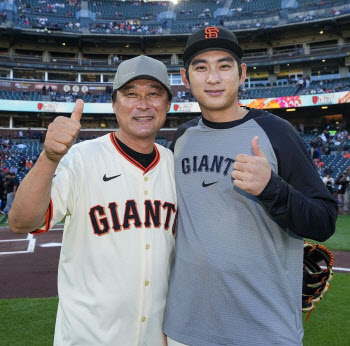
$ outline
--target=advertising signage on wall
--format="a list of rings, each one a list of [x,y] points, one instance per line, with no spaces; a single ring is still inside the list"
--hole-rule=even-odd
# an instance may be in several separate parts
[[[295,108],[300,107],[319,106],[339,104],[346,103],[350,103],[350,91],[345,91],[343,92],[322,94],[306,95],[271,98],[254,99],[246,100],[239,100],[239,105],[258,109]],[[200,112],[199,106],[196,102],[182,103],[178,103],[174,102],[172,105],[169,113],[195,113]]]
[[[350,91],[342,91],[344,92],[321,94],[293,96],[257,99],[244,100],[240,100],[239,105],[259,109],[293,108],[302,107],[320,106],[350,103]],[[0,111],[33,112],[67,113],[71,113],[75,103],[53,102],[27,101],[0,99]],[[173,102],[169,113],[200,113],[200,109],[198,103],[194,102]],[[111,103],[86,103],[84,109],[84,113],[89,114],[100,114],[113,113],[112,107]]]
[[[61,93],[66,92],[86,93],[90,92],[92,94],[100,94],[106,91],[106,85],[80,85],[72,83],[60,83],[42,82],[38,83],[34,82],[4,81],[0,81],[0,86],[2,90],[9,91],[18,91],[37,92],[41,92],[45,86],[47,92],[52,91],[60,92]]]

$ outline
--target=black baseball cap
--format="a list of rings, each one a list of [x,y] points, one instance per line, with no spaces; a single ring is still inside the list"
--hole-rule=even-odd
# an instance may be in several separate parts
[[[243,55],[243,49],[239,46],[238,41],[234,33],[227,29],[219,27],[214,26],[210,26],[199,30],[189,36],[187,42],[185,49],[183,53],[183,58],[184,66],[187,67],[193,58],[197,55],[206,51],[215,50],[220,50],[228,52],[234,56],[239,62]]]

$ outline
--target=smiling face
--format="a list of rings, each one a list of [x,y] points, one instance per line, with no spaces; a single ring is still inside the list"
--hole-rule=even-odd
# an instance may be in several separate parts
[[[195,56],[188,67],[188,72],[189,80],[187,79],[185,70],[181,69],[182,80],[186,87],[189,88],[199,104],[204,117],[209,120],[223,122],[233,120],[242,116],[242,110],[238,105],[238,87],[243,84],[246,76],[246,65],[242,63],[242,73],[239,77],[239,71],[236,59],[229,53],[222,51],[208,51]]]
[[[124,144],[137,151],[142,152],[139,147],[148,147],[152,150],[154,140],[158,131],[163,125],[165,121],[167,112],[169,111],[171,103],[168,99],[168,94],[165,88],[158,82],[151,80],[142,79],[132,81],[118,90],[116,97],[116,102],[112,104],[115,113],[119,124],[118,137]]]

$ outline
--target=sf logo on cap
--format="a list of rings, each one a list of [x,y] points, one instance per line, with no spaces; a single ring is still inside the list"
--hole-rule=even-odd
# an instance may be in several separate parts
[[[208,38],[218,38],[219,29],[216,27],[209,27],[205,28],[205,36],[206,40]]]

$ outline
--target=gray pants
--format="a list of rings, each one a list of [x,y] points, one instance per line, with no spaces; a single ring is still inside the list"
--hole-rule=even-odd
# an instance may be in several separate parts
[[[14,199],[14,193],[12,192],[8,193],[7,194],[7,200],[5,208],[4,207],[3,211],[8,214],[9,213],[13,203]]]
[[[339,206],[344,206],[344,196],[346,195],[338,193],[338,198]]]
[[[344,197],[344,210],[345,212],[349,212],[350,208],[350,191],[346,191]]]

